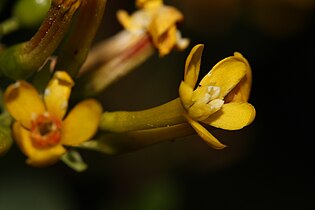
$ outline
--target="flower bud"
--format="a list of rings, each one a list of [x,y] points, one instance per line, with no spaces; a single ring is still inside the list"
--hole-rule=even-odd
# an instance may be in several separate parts
[[[13,7],[12,14],[13,17],[17,19],[21,27],[29,28],[38,27],[40,24],[45,18],[49,9],[51,4],[51,0],[18,0]]]

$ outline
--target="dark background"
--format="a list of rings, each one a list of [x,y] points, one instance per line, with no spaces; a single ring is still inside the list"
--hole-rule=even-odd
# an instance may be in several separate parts
[[[185,16],[184,22],[179,25],[183,36],[191,38],[191,45],[183,52],[175,52],[161,59],[156,54],[133,72],[112,86],[99,97],[107,110],[135,110],[149,108],[166,102],[176,97],[179,83],[183,77],[184,63],[187,55],[194,44],[201,43],[205,44],[201,69],[201,75],[206,74],[214,64],[236,51],[241,52],[248,60],[253,70],[253,84],[250,102],[255,106],[257,113],[255,121],[249,126],[239,131],[216,131],[212,133],[228,146],[225,150],[217,151],[210,148],[196,136],[183,138],[119,156],[109,156],[82,150],[82,156],[89,165],[88,170],[82,173],[76,173],[60,162],[53,166],[42,169],[29,167],[24,162],[25,158],[18,149],[14,146],[6,156],[0,157],[0,210],[16,209],[71,210],[89,209],[94,210],[106,209],[111,210],[131,209],[141,210],[240,209],[315,209],[314,199],[313,144],[313,111],[315,42],[314,44],[315,4],[310,0],[210,0],[206,1],[200,0],[174,0],[165,2],[180,9]],[[118,1],[108,0],[104,22],[95,40],[97,42],[118,32],[121,28],[114,17],[118,8],[134,11],[133,1],[122,0]],[[2,40],[8,43],[19,34],[14,34]],[[25,36],[30,35],[31,31],[25,31]]]

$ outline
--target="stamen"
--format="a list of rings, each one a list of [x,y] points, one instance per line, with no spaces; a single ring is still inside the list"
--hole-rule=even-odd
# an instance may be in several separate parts
[[[224,101],[220,99],[214,99],[216,100],[212,100],[209,104],[211,108],[213,111],[213,113],[221,108],[224,103]]]
[[[194,91],[193,95],[192,100],[194,103],[188,108],[188,112],[190,116],[194,119],[199,120],[204,120],[206,119],[212,114],[220,109],[224,103],[223,99],[219,99],[220,93],[220,87],[216,86],[200,86]]]
[[[50,89],[46,88],[44,92],[45,97],[46,96],[49,96],[51,93]]]
[[[63,101],[60,106],[61,109],[64,110],[67,108],[68,104],[68,102],[67,101]]]
[[[200,86],[194,91],[193,95],[192,100],[193,101],[197,103],[208,103],[213,100],[218,98],[220,94],[220,87],[216,86]]]
[[[181,33],[178,29],[176,33],[176,37],[177,43],[176,41],[177,47],[181,50],[183,50],[187,48],[190,42],[190,40],[186,38],[183,38]]]
[[[56,145],[60,142],[61,138],[61,120],[58,119],[52,116],[47,112],[45,112],[32,120],[31,129],[31,138],[34,145],[36,147],[40,149],[47,149],[52,147]]]
[[[208,87],[208,92],[211,96],[211,97],[210,101],[211,100],[218,98],[220,94],[220,87],[216,86],[208,86],[207,89]]]

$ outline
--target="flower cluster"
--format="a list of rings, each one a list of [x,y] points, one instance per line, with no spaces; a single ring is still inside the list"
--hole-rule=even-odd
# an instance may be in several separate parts
[[[177,29],[176,24],[183,21],[184,16],[180,11],[173,7],[164,5],[162,0],[137,0],[136,5],[140,9],[131,15],[128,15],[127,11],[122,10],[118,11],[117,14],[118,19],[123,26],[129,31],[133,33],[149,33],[152,38],[154,44],[158,50],[160,55],[163,56],[167,54],[175,47],[179,49],[185,49],[188,45],[190,41],[186,38],[182,38],[180,31]]]
[[[216,149],[222,149],[226,147],[208,131],[212,129],[238,130],[252,123],[255,117],[255,108],[248,102],[250,94],[252,75],[249,63],[239,52],[218,62],[197,85],[204,45],[198,44],[192,48],[186,60],[184,71],[184,78],[179,87],[179,97],[164,104],[149,109],[133,111],[103,111],[103,104],[90,96],[96,96],[112,83],[133,70],[157,51],[160,57],[168,55],[173,49],[184,50],[189,46],[189,38],[183,38],[177,24],[184,21],[184,15],[175,7],[164,5],[162,0],[136,0],[137,11],[130,15],[124,10],[117,11],[117,17],[124,29],[112,37],[92,46],[93,40],[100,25],[105,6],[105,0],[53,0],[45,2],[45,6],[37,5],[40,15],[18,14],[19,10],[14,16],[30,15],[32,19],[31,23],[41,23],[37,30],[30,40],[9,46],[3,45],[0,51],[0,154],[5,154],[14,142],[27,157],[26,161],[30,166],[42,167],[52,165],[60,160],[77,171],[83,171],[86,166],[79,153],[79,149],[88,149],[110,154],[116,154],[138,149],[168,140],[177,139],[197,133],[207,144]],[[18,30],[23,18],[12,24],[12,18],[0,24],[0,36],[7,36],[13,31]],[[18,8],[24,8],[23,3]]]

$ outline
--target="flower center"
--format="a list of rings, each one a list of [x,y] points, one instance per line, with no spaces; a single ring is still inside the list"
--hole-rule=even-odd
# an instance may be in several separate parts
[[[214,113],[220,109],[224,103],[224,101],[223,100],[219,98],[220,92],[220,87],[214,86],[200,86],[195,90],[194,91],[192,97],[192,101],[194,102],[188,109],[189,116],[194,119],[197,120],[201,121],[207,119],[210,115]]]
[[[56,145],[60,142],[61,138],[61,120],[58,119],[50,115],[50,114],[46,112],[42,114],[37,116],[31,123],[31,138],[35,147],[42,149],[47,149],[52,147]]]

